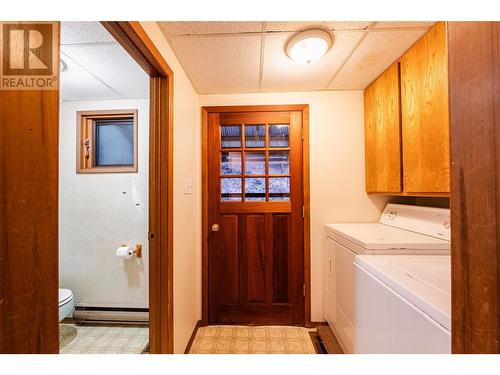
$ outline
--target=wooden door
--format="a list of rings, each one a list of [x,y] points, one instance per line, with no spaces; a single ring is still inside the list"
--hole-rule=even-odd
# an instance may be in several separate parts
[[[208,221],[209,225],[208,254],[208,323],[304,324],[303,188],[302,155],[302,111],[283,111],[279,112],[208,113]]]
[[[409,194],[414,193],[450,193],[450,148],[449,131],[447,50],[446,45],[446,31],[444,22],[439,22],[408,51],[401,57],[401,89],[402,119],[403,179],[404,191]]]
[[[452,250],[452,353],[500,353],[500,124],[500,22],[449,22],[448,27],[449,53],[450,109],[452,164],[451,222]]]
[[[41,76],[39,83],[49,82],[44,77],[55,80],[55,87],[43,89],[25,88],[0,89],[0,305],[0,353],[57,353],[59,349],[58,299],[58,128],[59,93],[57,83],[59,72],[59,32],[57,23],[50,23],[51,31],[45,23],[22,23],[10,26],[24,31],[25,38],[33,30],[43,35],[43,41],[38,56],[46,67],[51,66],[47,59],[52,52],[52,71],[46,73],[40,68],[35,74]],[[30,82],[30,71],[26,69],[22,73],[28,77],[13,82]],[[52,44],[46,44],[51,32],[53,39]]]
[[[395,63],[378,78],[365,90],[364,97],[365,129],[365,163],[366,189],[367,193],[400,193],[402,188],[401,183],[401,140],[400,117],[400,94],[399,63]]]

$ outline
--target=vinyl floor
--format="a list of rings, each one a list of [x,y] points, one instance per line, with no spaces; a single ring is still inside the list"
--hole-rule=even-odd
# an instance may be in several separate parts
[[[146,326],[117,326],[95,325],[79,325],[62,323],[60,326],[60,354],[140,354],[145,348],[149,341],[149,328]]]

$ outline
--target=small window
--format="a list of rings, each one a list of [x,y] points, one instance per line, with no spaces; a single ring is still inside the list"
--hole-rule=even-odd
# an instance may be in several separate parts
[[[137,162],[138,158],[137,153],[137,110],[116,110],[112,111],[78,111],[77,173],[114,173],[137,172]]]

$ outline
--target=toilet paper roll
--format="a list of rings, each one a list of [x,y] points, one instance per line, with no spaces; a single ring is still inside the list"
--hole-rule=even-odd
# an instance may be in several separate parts
[[[133,248],[129,246],[122,246],[116,249],[116,257],[120,259],[130,259],[133,257],[134,251],[133,253]]]

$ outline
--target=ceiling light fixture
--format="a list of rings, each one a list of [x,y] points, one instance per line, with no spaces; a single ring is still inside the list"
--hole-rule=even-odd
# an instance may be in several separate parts
[[[325,30],[315,28],[317,29],[310,29],[302,31],[295,35],[290,39],[288,41],[286,45],[286,53],[292,60],[300,64],[311,64],[321,59],[328,51],[332,47],[333,39],[332,34]]]

